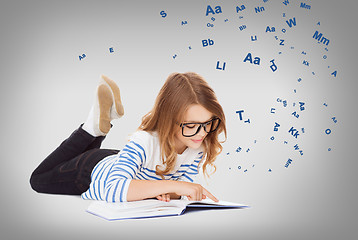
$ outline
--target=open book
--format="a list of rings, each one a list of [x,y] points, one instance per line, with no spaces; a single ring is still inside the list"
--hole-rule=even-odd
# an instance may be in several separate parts
[[[244,208],[249,207],[240,204],[229,202],[223,201],[215,202],[209,199],[205,199],[201,201],[177,200],[170,200],[170,202],[165,202],[154,199],[149,199],[147,200],[143,200],[130,202],[114,203],[108,203],[104,201],[96,201],[90,204],[90,205],[86,211],[90,213],[103,218],[107,220],[121,220],[126,219],[149,218],[155,217],[174,216],[182,215],[187,208]]]

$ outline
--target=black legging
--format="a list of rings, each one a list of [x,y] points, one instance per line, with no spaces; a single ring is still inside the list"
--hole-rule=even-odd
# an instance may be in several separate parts
[[[105,137],[106,136],[94,137],[82,129],[82,124],[78,129],[73,132],[70,137],[63,141],[60,146],[47,157],[34,171],[31,176],[30,181],[31,187],[36,191],[42,193],[60,194],[79,195],[86,191],[89,187],[91,180],[91,172],[97,163],[107,156],[117,154],[120,150],[104,149],[100,149],[101,144]]]

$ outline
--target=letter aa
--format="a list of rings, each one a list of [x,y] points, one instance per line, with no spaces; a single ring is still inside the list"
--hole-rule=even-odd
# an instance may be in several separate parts
[[[252,61],[252,57],[251,53],[248,53],[243,62],[249,61],[252,65],[252,63],[256,65],[260,65],[260,59],[259,57],[255,57],[254,60],[255,61]]]
[[[216,6],[215,9],[215,13],[214,11],[210,5],[208,5],[207,8],[206,12],[206,16],[208,16],[209,13],[213,14],[217,13],[216,14],[222,13],[221,7],[220,6]]]

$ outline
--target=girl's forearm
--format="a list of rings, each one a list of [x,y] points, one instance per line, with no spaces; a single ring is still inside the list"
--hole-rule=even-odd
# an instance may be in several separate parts
[[[127,193],[127,201],[134,201],[141,200],[149,198],[154,198],[160,195],[169,193],[172,195],[174,191],[173,192],[174,189],[175,181],[167,180],[136,180],[132,179]]]
[[[198,201],[208,197],[214,201],[218,201],[215,196],[214,196],[208,191],[199,184],[192,183],[188,182],[168,180],[136,180],[132,179],[129,186],[127,194],[127,201],[132,201],[141,200],[149,198],[154,198],[164,194],[168,194],[172,197],[186,196],[189,200]]]

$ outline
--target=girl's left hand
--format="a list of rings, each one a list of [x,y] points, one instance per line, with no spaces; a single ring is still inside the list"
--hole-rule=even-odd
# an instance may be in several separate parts
[[[156,198],[161,201],[168,202],[170,201],[170,194],[163,194],[156,197]]]

